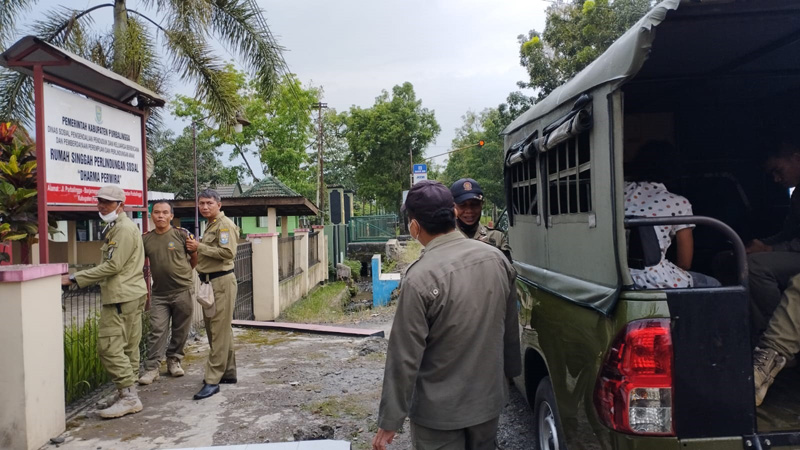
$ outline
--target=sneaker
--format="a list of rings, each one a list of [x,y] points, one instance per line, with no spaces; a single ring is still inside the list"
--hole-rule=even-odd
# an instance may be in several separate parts
[[[786,358],[778,354],[775,350],[767,348],[763,349],[756,347],[753,354],[754,364],[754,372],[755,400],[756,406],[760,406],[765,398],[767,391],[773,382],[776,375],[783,369],[787,362]]]
[[[181,366],[180,360],[173,358],[169,358],[167,361],[168,370],[171,376],[175,377],[179,377],[184,376],[185,372]]]
[[[138,380],[139,385],[148,385],[152,383],[158,379],[160,375],[159,374],[159,367],[154,369],[145,371]]]
[[[114,404],[107,408],[98,411],[98,414],[101,418],[108,419],[121,417],[125,415],[139,412],[144,408],[139,398],[135,386],[131,386],[126,388],[119,390],[119,398]]]

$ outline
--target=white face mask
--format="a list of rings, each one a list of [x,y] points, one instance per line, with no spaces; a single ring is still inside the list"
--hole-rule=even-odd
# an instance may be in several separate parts
[[[419,232],[416,237],[415,237],[411,231],[411,227],[409,225],[409,234],[412,238],[413,239],[419,242]],[[419,224],[417,221],[417,225],[419,228]],[[415,220],[411,222],[413,223]]]
[[[114,221],[118,218],[118,214],[116,209],[110,213],[106,215],[101,214],[103,213],[98,212],[99,216],[100,216],[101,220],[107,223],[110,223]]]

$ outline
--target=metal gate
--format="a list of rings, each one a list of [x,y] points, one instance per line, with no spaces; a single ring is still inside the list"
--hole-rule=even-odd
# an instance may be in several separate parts
[[[234,271],[237,281],[238,288],[233,317],[236,320],[254,320],[253,304],[252,247],[251,242],[247,241],[238,244],[237,252],[234,262],[235,266]]]

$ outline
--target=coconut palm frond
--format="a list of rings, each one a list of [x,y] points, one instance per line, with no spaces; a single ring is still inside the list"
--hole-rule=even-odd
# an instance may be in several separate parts
[[[22,124],[26,129],[32,129],[33,125],[33,108],[34,104],[33,97],[33,83],[32,78],[19,72],[4,70],[0,70],[0,120],[17,122]]]
[[[89,13],[94,10],[104,6],[99,4],[99,6],[83,11],[73,9],[63,6],[52,10],[46,11],[43,19],[35,21],[31,27],[31,33],[41,38],[50,43],[71,51],[78,49],[75,35],[77,34],[79,39],[82,34],[85,35],[85,30],[93,24],[93,20]],[[82,30],[75,33],[72,32],[77,29]]]
[[[173,29],[191,30],[195,32],[199,30],[207,30],[212,20],[213,6],[214,0],[160,0],[156,2],[158,11],[170,18],[170,22],[169,27]]]
[[[197,82],[197,98],[208,105],[209,110],[217,122],[223,126],[231,125],[232,120],[239,108],[239,99],[236,93],[237,87],[234,77],[227,73],[202,36],[196,33],[177,30],[169,30],[165,33],[167,48],[171,56],[173,67],[179,71],[181,78],[185,79],[189,78]]]
[[[255,80],[260,91],[266,95],[270,94],[279,81],[278,71],[286,66],[281,55],[282,49],[275,41],[255,3],[248,0],[216,0],[213,21],[213,28],[219,38],[240,55],[247,69],[255,75]]]
[[[37,1],[35,0],[3,0],[0,4],[0,49],[5,49],[10,39],[15,35],[17,19],[22,16],[24,12],[30,9]]]

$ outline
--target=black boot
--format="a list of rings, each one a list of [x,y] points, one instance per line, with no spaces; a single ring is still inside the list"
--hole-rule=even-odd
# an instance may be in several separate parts
[[[203,388],[196,394],[193,397],[194,400],[199,400],[207,398],[219,392],[220,390],[218,384],[207,384],[205,382]]]

